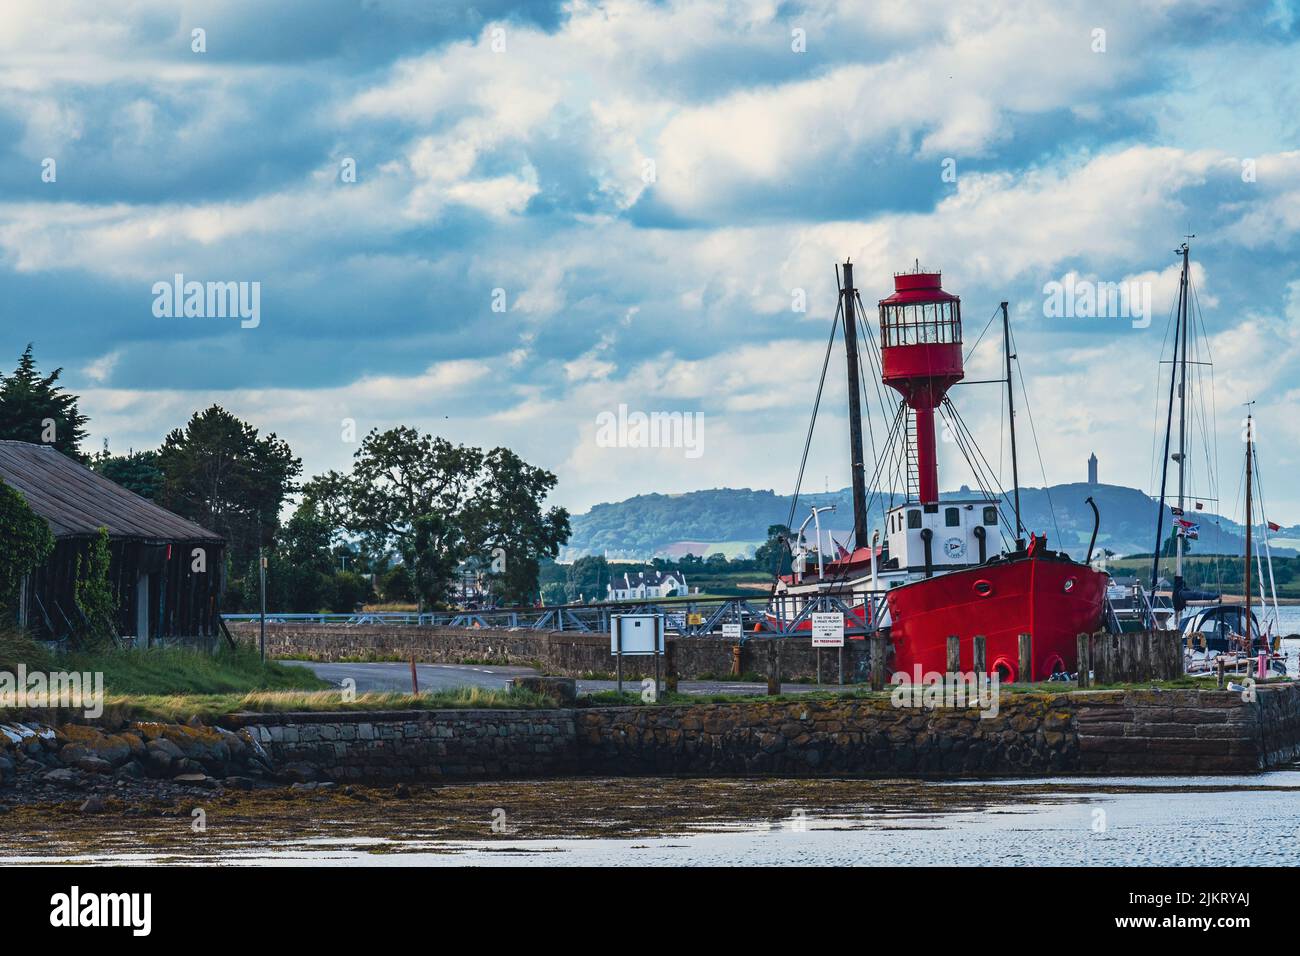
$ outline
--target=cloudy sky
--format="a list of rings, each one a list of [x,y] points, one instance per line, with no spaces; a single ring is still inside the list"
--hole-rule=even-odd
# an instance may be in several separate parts
[[[1215,387],[1212,406],[1223,497],[1239,493],[1241,403],[1255,399],[1268,502],[1285,524],[1300,518],[1300,243],[1300,14],[1292,3],[1148,0],[1057,2],[690,2],[428,3],[411,0],[124,0],[118,3],[8,0],[0,23],[0,359],[34,341],[38,359],[83,395],[95,446],[146,448],[212,401],[289,440],[310,474],[348,463],[345,418],[363,432],[405,422],[468,444],[507,445],[561,476],[555,499],[574,510],[644,492],[735,486],[791,491],[835,304],[835,264],[851,257],[867,304],[891,292],[891,275],[920,259],[963,299],[968,348],[1007,298],[1043,466],[1029,436],[1021,446],[1025,483],[1082,480],[1088,451],[1097,451],[1104,481],[1151,487],[1157,379],[1177,277],[1176,246],[1188,232]],[[1044,316],[1044,285],[1072,274],[1082,281],[1143,281],[1153,294],[1153,319]],[[596,416],[618,409],[702,413],[702,450],[601,447]],[[155,315],[155,282],[260,282],[260,320]],[[836,352],[805,487],[848,484],[843,361]],[[998,388],[972,384],[953,395],[991,460],[1007,471]],[[993,328],[967,363],[970,379],[996,376],[1001,344]],[[953,446],[942,445],[941,486],[971,481]],[[873,389],[869,406],[878,438],[885,428]]]

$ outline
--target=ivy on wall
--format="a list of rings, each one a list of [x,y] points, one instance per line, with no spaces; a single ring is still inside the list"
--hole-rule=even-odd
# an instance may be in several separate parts
[[[81,616],[81,637],[90,642],[105,640],[114,636],[118,606],[109,578],[110,558],[108,529],[100,526],[97,536],[90,541],[85,554],[78,554],[76,560],[76,572],[74,582],[74,599]]]
[[[0,480],[0,579],[0,608],[10,620],[16,611],[19,600],[19,591],[24,577],[46,559],[54,547],[54,540],[46,521],[31,510],[22,494]]]

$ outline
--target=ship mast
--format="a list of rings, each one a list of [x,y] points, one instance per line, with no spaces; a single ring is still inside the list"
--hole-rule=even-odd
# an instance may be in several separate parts
[[[853,266],[847,259],[843,266],[843,286],[841,290],[843,305],[844,329],[846,345],[852,487],[854,520],[854,549],[868,547],[863,443],[859,380],[859,363],[855,309],[856,293],[853,282]]]
[[[1174,334],[1174,358],[1171,372],[1168,409],[1162,464],[1161,485],[1151,580],[1151,592],[1157,588],[1159,563],[1163,546],[1162,534],[1168,471],[1167,466],[1171,456],[1178,464],[1178,510],[1181,517],[1185,501],[1186,384],[1188,315],[1189,246],[1186,240],[1176,251],[1183,257],[1179,288],[1179,297]],[[1183,576],[1182,572],[1183,536],[1175,530],[1175,576],[1172,592],[1172,602],[1176,616],[1182,609]],[[1179,450],[1172,457],[1169,453],[1175,385],[1179,396]],[[1185,240],[1195,237],[1189,234]]]
[[[1252,510],[1252,470],[1253,418],[1249,411],[1246,423],[1246,472],[1245,476],[1246,496],[1245,527],[1245,559],[1244,582],[1245,611],[1244,624],[1246,639],[1246,655],[1253,651],[1253,640],[1251,632],[1252,608],[1251,589],[1252,585],[1251,574],[1252,532],[1253,515]],[[1254,402],[1248,402],[1247,408]]]
[[[1189,247],[1186,241],[1180,246],[1183,261],[1180,282],[1180,306],[1182,314],[1181,327],[1182,338],[1181,357],[1179,365],[1179,448],[1177,456],[1178,468],[1178,510],[1183,513],[1185,504],[1185,463],[1187,387],[1188,297],[1188,257]],[[1172,598],[1176,613],[1180,610],[1181,596],[1184,585],[1183,566],[1184,534],[1175,534],[1175,573]]]
[[[1024,548],[1024,530],[1021,518],[1020,493],[1018,474],[1018,462],[1016,446],[1015,421],[1011,362],[1014,357],[1011,351],[1009,331],[1008,303],[1004,301],[1000,304],[1004,329],[1004,350],[1006,366],[1006,376],[1011,459],[1016,527],[1016,546],[1018,551]]]

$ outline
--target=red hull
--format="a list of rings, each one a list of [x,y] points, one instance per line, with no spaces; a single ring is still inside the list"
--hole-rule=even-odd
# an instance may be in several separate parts
[[[1032,635],[1032,680],[1044,680],[1057,671],[1077,670],[1077,634],[1096,631],[1102,624],[1105,576],[1086,566],[1059,559],[1026,557],[945,574],[893,588],[888,594],[894,651],[893,671],[905,673],[910,681],[918,664],[922,674],[947,671],[947,637],[955,634],[960,640],[960,668],[964,673],[973,670],[973,636],[985,637],[987,671],[1001,670],[1003,680],[1019,680],[1019,634]]]

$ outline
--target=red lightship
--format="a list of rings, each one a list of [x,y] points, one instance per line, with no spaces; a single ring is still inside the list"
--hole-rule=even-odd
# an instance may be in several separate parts
[[[985,492],[965,497],[939,496],[935,414],[943,413],[950,433],[980,477],[980,453],[946,394],[964,376],[960,299],[942,290],[939,273],[920,271],[894,275],[894,293],[879,302],[879,366],[882,382],[902,396],[892,427],[890,456],[906,473],[907,490],[903,504],[881,505],[884,539],[880,545],[867,537],[868,508],[862,447],[856,307],[861,304],[853,287],[852,265],[845,263],[840,307],[849,362],[850,437],[854,512],[853,547],[810,571],[802,531],[792,540],[793,570],[778,583],[774,600],[779,603],[832,595],[852,602],[848,626],[881,627],[892,646],[891,672],[946,672],[948,637],[959,638],[961,671],[974,670],[974,635],[986,637],[985,671],[1007,680],[1040,680],[1076,671],[1076,635],[1098,629],[1103,621],[1106,575],[1062,552],[1048,551],[1046,534],[1025,536],[1020,514],[1014,420],[1011,424],[1012,496]],[[1013,399],[1006,303],[1002,303],[1009,410]],[[1030,674],[1020,674],[1019,637],[1031,635]],[[818,529],[817,557],[823,553]]]

